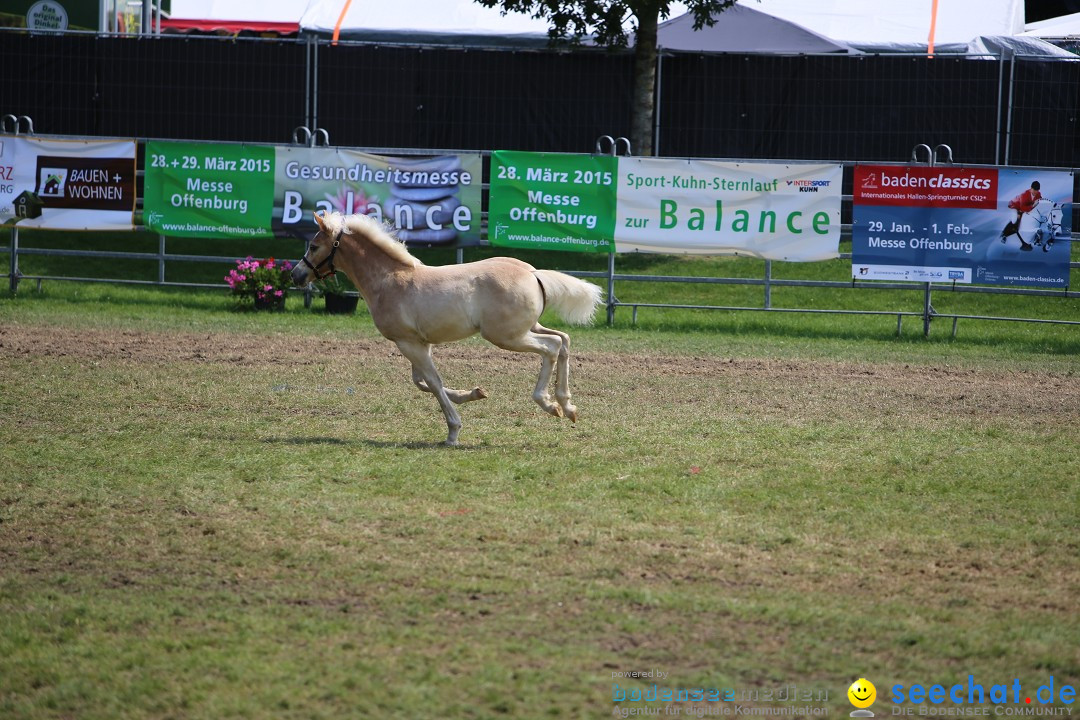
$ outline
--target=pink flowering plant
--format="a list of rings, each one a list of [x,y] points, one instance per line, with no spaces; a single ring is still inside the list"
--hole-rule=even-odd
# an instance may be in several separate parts
[[[278,305],[283,303],[291,283],[292,264],[287,261],[277,261],[272,257],[265,259],[256,259],[249,256],[245,259],[237,261],[237,267],[229,272],[224,278],[234,296],[243,303],[249,299],[259,305]]]

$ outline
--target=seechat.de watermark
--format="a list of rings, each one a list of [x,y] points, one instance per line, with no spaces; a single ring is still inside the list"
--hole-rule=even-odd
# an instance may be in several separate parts
[[[889,699],[894,704],[892,715],[981,716],[1070,716],[1076,699],[1076,689],[1072,686],[1056,682],[1053,676],[1033,690],[1025,688],[1017,677],[1003,683],[986,683],[978,681],[974,675],[968,675],[966,682],[951,684],[894,684],[889,691]]]
[[[890,710],[878,709],[877,716],[969,717],[980,716],[990,717],[1071,716],[1077,693],[1074,687],[1050,676],[1040,685],[1029,682],[1027,688],[1018,677],[1002,682],[990,682],[969,673],[966,679],[949,683],[894,683],[879,694],[875,684],[861,676],[848,687],[847,697],[854,709],[849,715],[853,718],[875,718],[874,703],[880,700],[892,703]],[[669,673],[658,670],[612,672],[612,679],[623,681],[612,683],[613,714],[622,717],[654,715],[713,716],[827,716],[830,710],[826,704],[829,699],[828,691],[813,691],[790,685],[777,689],[754,690],[714,687],[667,685]],[[647,682],[635,685],[634,680]]]

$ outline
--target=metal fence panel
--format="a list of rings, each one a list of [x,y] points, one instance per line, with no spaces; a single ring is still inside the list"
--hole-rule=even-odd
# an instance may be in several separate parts
[[[271,142],[287,142],[293,128],[304,123],[306,82],[305,49],[303,43],[249,39],[224,41],[216,38],[123,38],[86,35],[51,36],[4,32],[0,37],[0,112],[32,117],[36,131],[50,134]]]
[[[660,154],[674,156],[775,159],[815,159],[835,161],[895,161],[904,159],[916,143],[949,144],[964,162],[994,163],[997,159],[1000,63],[993,60],[899,56],[864,56],[678,55],[662,59],[663,81],[659,112]]]
[[[632,81],[632,56],[626,52],[436,48],[302,40],[173,36],[137,38],[84,34],[37,35],[0,29],[0,113],[30,116],[38,133],[284,143],[299,125],[325,128],[334,145],[362,147],[501,149],[565,152],[588,152],[599,135],[628,136]],[[658,61],[658,154],[669,156],[846,161],[900,161],[916,143],[951,145],[957,162],[1080,167],[1080,59],[881,55],[799,56],[669,53]]]
[[[320,47],[318,54],[317,87],[318,126],[327,130],[334,145],[373,147],[437,147],[478,150],[511,149],[577,153],[590,148],[600,134],[628,133],[631,71],[629,55],[598,52],[570,53],[388,47],[343,44]]]
[[[1080,165],[1080,69],[1080,60],[1051,60],[1043,58],[1019,57],[1015,59],[1010,85],[1008,151],[1004,163],[1039,166],[1072,167]]]

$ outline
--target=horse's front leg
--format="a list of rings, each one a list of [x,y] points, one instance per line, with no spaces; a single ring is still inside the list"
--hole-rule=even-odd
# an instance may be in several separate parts
[[[449,397],[435,366],[430,353],[430,346],[424,343],[409,341],[395,341],[402,354],[413,364],[414,382],[417,375],[426,386],[426,391],[435,395],[443,412],[448,428],[448,436],[445,444],[449,446],[457,445],[457,440],[461,427],[461,419],[453,403]]]
[[[443,388],[449,399],[456,404],[461,404],[487,398],[488,396],[485,390],[478,386],[469,391],[465,391],[448,388]],[[431,391],[417,367],[413,364],[412,371],[412,379],[417,388],[424,392],[431,393]]]

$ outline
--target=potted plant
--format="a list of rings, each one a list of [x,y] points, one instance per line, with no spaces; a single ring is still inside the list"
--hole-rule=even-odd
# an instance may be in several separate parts
[[[250,301],[257,310],[283,311],[288,290],[292,282],[291,275],[292,265],[287,261],[278,262],[272,257],[265,259],[255,259],[250,256],[237,262],[237,266],[223,278],[229,286],[232,294],[244,306]]]
[[[324,296],[327,314],[353,314],[357,307],[359,298],[357,294],[353,293],[351,284],[341,281],[339,274],[335,274],[313,282],[314,287]]]

